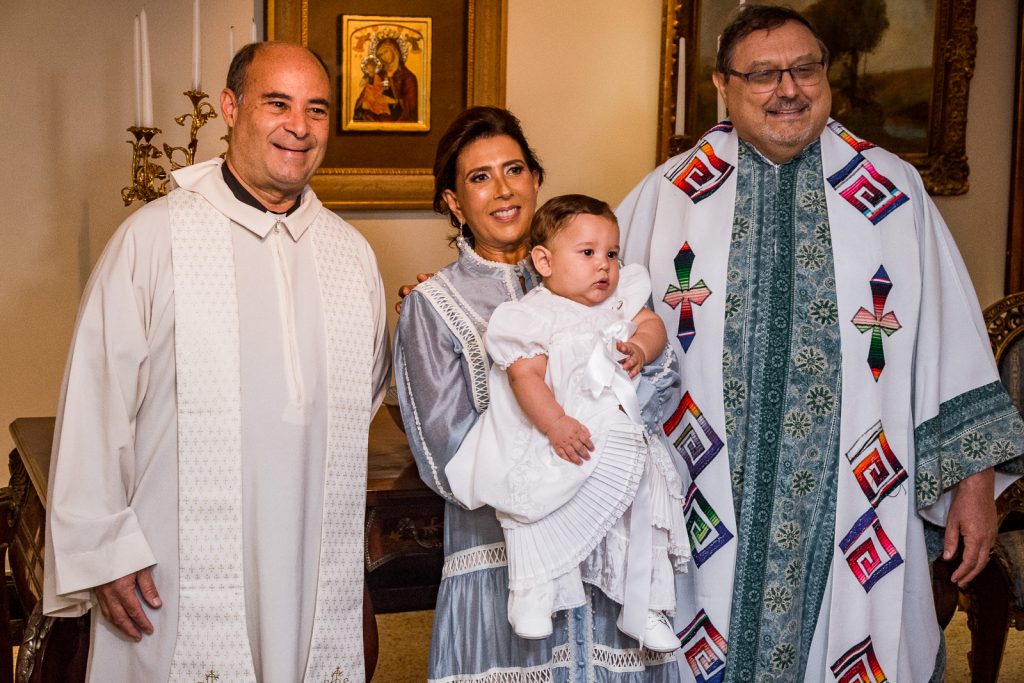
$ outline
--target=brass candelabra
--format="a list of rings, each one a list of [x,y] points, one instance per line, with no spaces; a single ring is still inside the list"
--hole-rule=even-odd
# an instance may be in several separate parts
[[[168,170],[153,161],[165,156],[172,171],[194,163],[198,142],[198,131],[209,120],[218,117],[210,103],[206,101],[208,94],[195,90],[188,90],[183,93],[192,103],[192,111],[177,117],[173,120],[180,126],[185,126],[186,120],[191,119],[189,142],[187,146],[171,146],[164,143],[161,152],[153,141],[154,136],[162,132],[159,128],[151,127],[133,126],[128,128],[134,139],[126,141],[133,147],[132,161],[132,185],[122,188],[121,195],[126,207],[136,200],[148,202],[166,194],[168,190]],[[183,155],[183,163],[178,163],[174,154]]]

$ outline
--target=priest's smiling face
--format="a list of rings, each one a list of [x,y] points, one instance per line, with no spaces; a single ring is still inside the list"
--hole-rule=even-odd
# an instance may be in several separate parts
[[[716,72],[713,76],[715,84],[726,103],[729,115],[740,138],[749,142],[771,161],[782,163],[794,157],[819,137],[827,122],[831,107],[831,93],[827,75],[823,71],[816,82],[798,84],[790,72],[783,73],[776,87],[765,92],[753,92],[762,89],[750,83],[741,75],[731,74],[726,78],[724,74]],[[793,20],[772,29],[754,31],[736,43],[729,68],[741,74],[769,70],[789,69],[798,66],[821,63],[824,59],[822,48],[810,30]]]
[[[225,121],[231,128],[231,138],[227,159],[231,170],[247,189],[270,210],[283,210],[290,208],[323,160],[328,137],[330,90],[328,77],[323,67],[312,53],[298,46],[283,44],[263,44],[257,50],[247,71],[241,98],[229,89],[222,91],[221,106]]]

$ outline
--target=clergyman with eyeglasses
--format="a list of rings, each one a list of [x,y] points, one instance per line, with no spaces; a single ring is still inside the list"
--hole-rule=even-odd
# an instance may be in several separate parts
[[[713,79],[730,116],[706,132],[694,148],[664,163],[637,186],[618,208],[625,261],[645,263],[651,272],[656,312],[663,318],[682,366],[683,398],[665,427],[689,476],[686,510],[695,567],[682,577],[674,626],[682,641],[679,670],[684,681],[942,680],[943,659],[929,576],[929,561],[940,554],[954,561],[953,581],[963,587],[984,568],[996,534],[994,495],[1024,470],[1021,458],[1024,425],[999,381],[976,296],[952,237],[913,167],[829,118],[828,50],[807,19],[786,7],[742,5],[722,35]]]

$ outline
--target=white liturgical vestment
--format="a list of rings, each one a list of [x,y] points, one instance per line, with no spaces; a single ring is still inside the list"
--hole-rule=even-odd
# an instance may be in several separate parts
[[[180,669],[190,653],[187,638],[219,638],[223,630],[205,636],[209,614],[234,614],[246,674],[229,674],[210,664],[219,681],[258,680],[265,683],[331,679],[332,641],[359,656],[362,648],[360,627],[344,632],[327,615],[352,612],[362,601],[361,556],[357,577],[335,571],[342,525],[351,525],[360,546],[365,487],[366,427],[386,388],[389,368],[384,295],[373,252],[363,238],[305,189],[300,207],[287,216],[264,212],[237,200],[223,179],[218,159],[174,172],[179,190],[136,211],[113,236],[88,283],[79,314],[60,400],[49,484],[44,609],[51,616],[77,616],[96,605],[92,588],[149,566],[164,606],[145,610],[155,632],[134,643],[93,609],[89,676],[92,681],[165,681],[193,675]],[[203,314],[206,287],[220,296],[232,334],[213,335],[213,378],[204,377],[202,346],[174,336],[182,333],[186,306],[181,282],[186,258],[207,284],[192,288],[190,310]],[[175,354],[191,353],[192,394],[205,402],[232,405],[236,419],[210,420],[216,440],[235,441],[204,474],[202,449],[184,441],[207,427],[190,427],[182,401],[184,367]],[[238,566],[237,609],[187,599],[179,593],[184,581],[220,587],[209,571]],[[208,253],[202,242],[185,251],[175,235],[193,216],[221,230]],[[201,534],[218,520],[237,532],[207,540]],[[209,493],[222,512],[189,509]],[[345,378],[350,371],[366,378],[352,397]],[[362,681],[362,669],[339,671],[347,680]],[[366,359],[362,370],[348,359]]]

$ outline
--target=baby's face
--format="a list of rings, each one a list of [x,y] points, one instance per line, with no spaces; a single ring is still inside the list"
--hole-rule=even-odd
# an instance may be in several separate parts
[[[544,277],[544,285],[554,293],[585,305],[592,306],[607,300],[617,288],[619,277],[619,232],[617,224],[608,218],[587,214],[578,214],[572,218],[566,226],[547,242],[550,255],[550,274]]]

